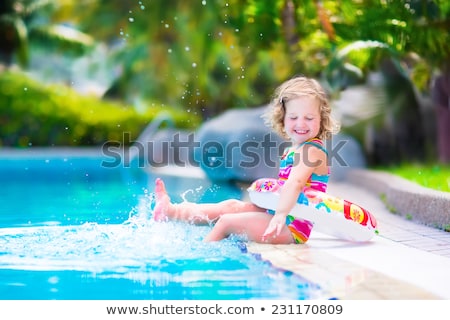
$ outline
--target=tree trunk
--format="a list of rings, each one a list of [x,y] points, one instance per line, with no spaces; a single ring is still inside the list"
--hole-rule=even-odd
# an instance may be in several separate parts
[[[296,30],[297,29],[296,12],[295,3],[291,0],[286,0],[283,7],[282,12],[282,23],[284,35],[285,40],[293,57],[299,50],[298,46],[299,36]]]
[[[450,163],[450,69],[447,68],[443,73],[435,78],[431,91],[432,98],[436,108],[436,113],[437,119],[436,123],[437,137],[437,142],[438,160],[443,163]]]

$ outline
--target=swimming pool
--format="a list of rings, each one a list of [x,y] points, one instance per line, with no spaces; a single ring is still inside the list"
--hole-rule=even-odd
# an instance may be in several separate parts
[[[153,201],[153,174],[138,168],[106,168],[101,165],[104,160],[97,152],[74,153],[60,152],[0,152],[0,159],[0,270],[0,299],[83,299],[116,299],[120,300],[137,299],[169,300],[190,299],[310,299],[321,298],[321,288],[296,275],[276,268],[256,256],[246,253],[244,241],[237,237],[214,243],[206,243],[201,240],[211,228],[173,222],[156,223],[150,218]],[[216,201],[231,197],[240,197],[242,191],[234,185],[212,183],[204,179],[183,177],[171,175],[164,178],[171,197],[177,202],[185,200],[200,202]]]

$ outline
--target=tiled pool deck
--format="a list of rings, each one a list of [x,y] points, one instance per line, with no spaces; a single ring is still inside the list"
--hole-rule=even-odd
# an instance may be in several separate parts
[[[373,213],[378,221],[379,235],[368,243],[351,243],[313,232],[309,241],[304,245],[284,245],[248,244],[248,251],[261,255],[262,259],[268,260],[275,266],[292,271],[311,281],[320,285],[324,288],[327,297],[342,299],[398,299],[402,300],[411,299],[419,300],[432,299],[450,299],[450,233],[416,223],[389,212],[379,197],[369,190],[344,182],[331,182],[328,191],[332,194],[359,204]]]

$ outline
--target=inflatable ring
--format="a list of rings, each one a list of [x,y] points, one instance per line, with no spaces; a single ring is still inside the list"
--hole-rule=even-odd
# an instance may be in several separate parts
[[[314,226],[313,230],[335,237],[346,240],[361,242],[369,241],[376,234],[378,234],[376,218],[369,211],[351,202],[314,189],[308,188],[301,193],[295,206],[290,214],[292,217],[310,221]],[[256,205],[265,209],[276,210],[279,197],[278,189],[282,186],[277,179],[272,179],[264,178],[254,181],[248,189],[250,200]]]

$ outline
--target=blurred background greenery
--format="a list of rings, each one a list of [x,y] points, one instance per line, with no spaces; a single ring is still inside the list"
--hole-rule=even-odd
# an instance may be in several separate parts
[[[362,145],[371,166],[396,164],[408,161],[450,163],[450,3],[445,0],[264,0],[57,0],[0,0],[0,146],[24,147],[37,146],[86,146],[99,145],[110,140],[120,140],[124,132],[128,132],[133,140],[162,111],[171,113],[178,128],[195,129],[204,121],[232,108],[252,108],[267,104],[275,86],[298,73],[319,79],[329,91],[336,113],[342,123],[342,131],[355,137]]]

